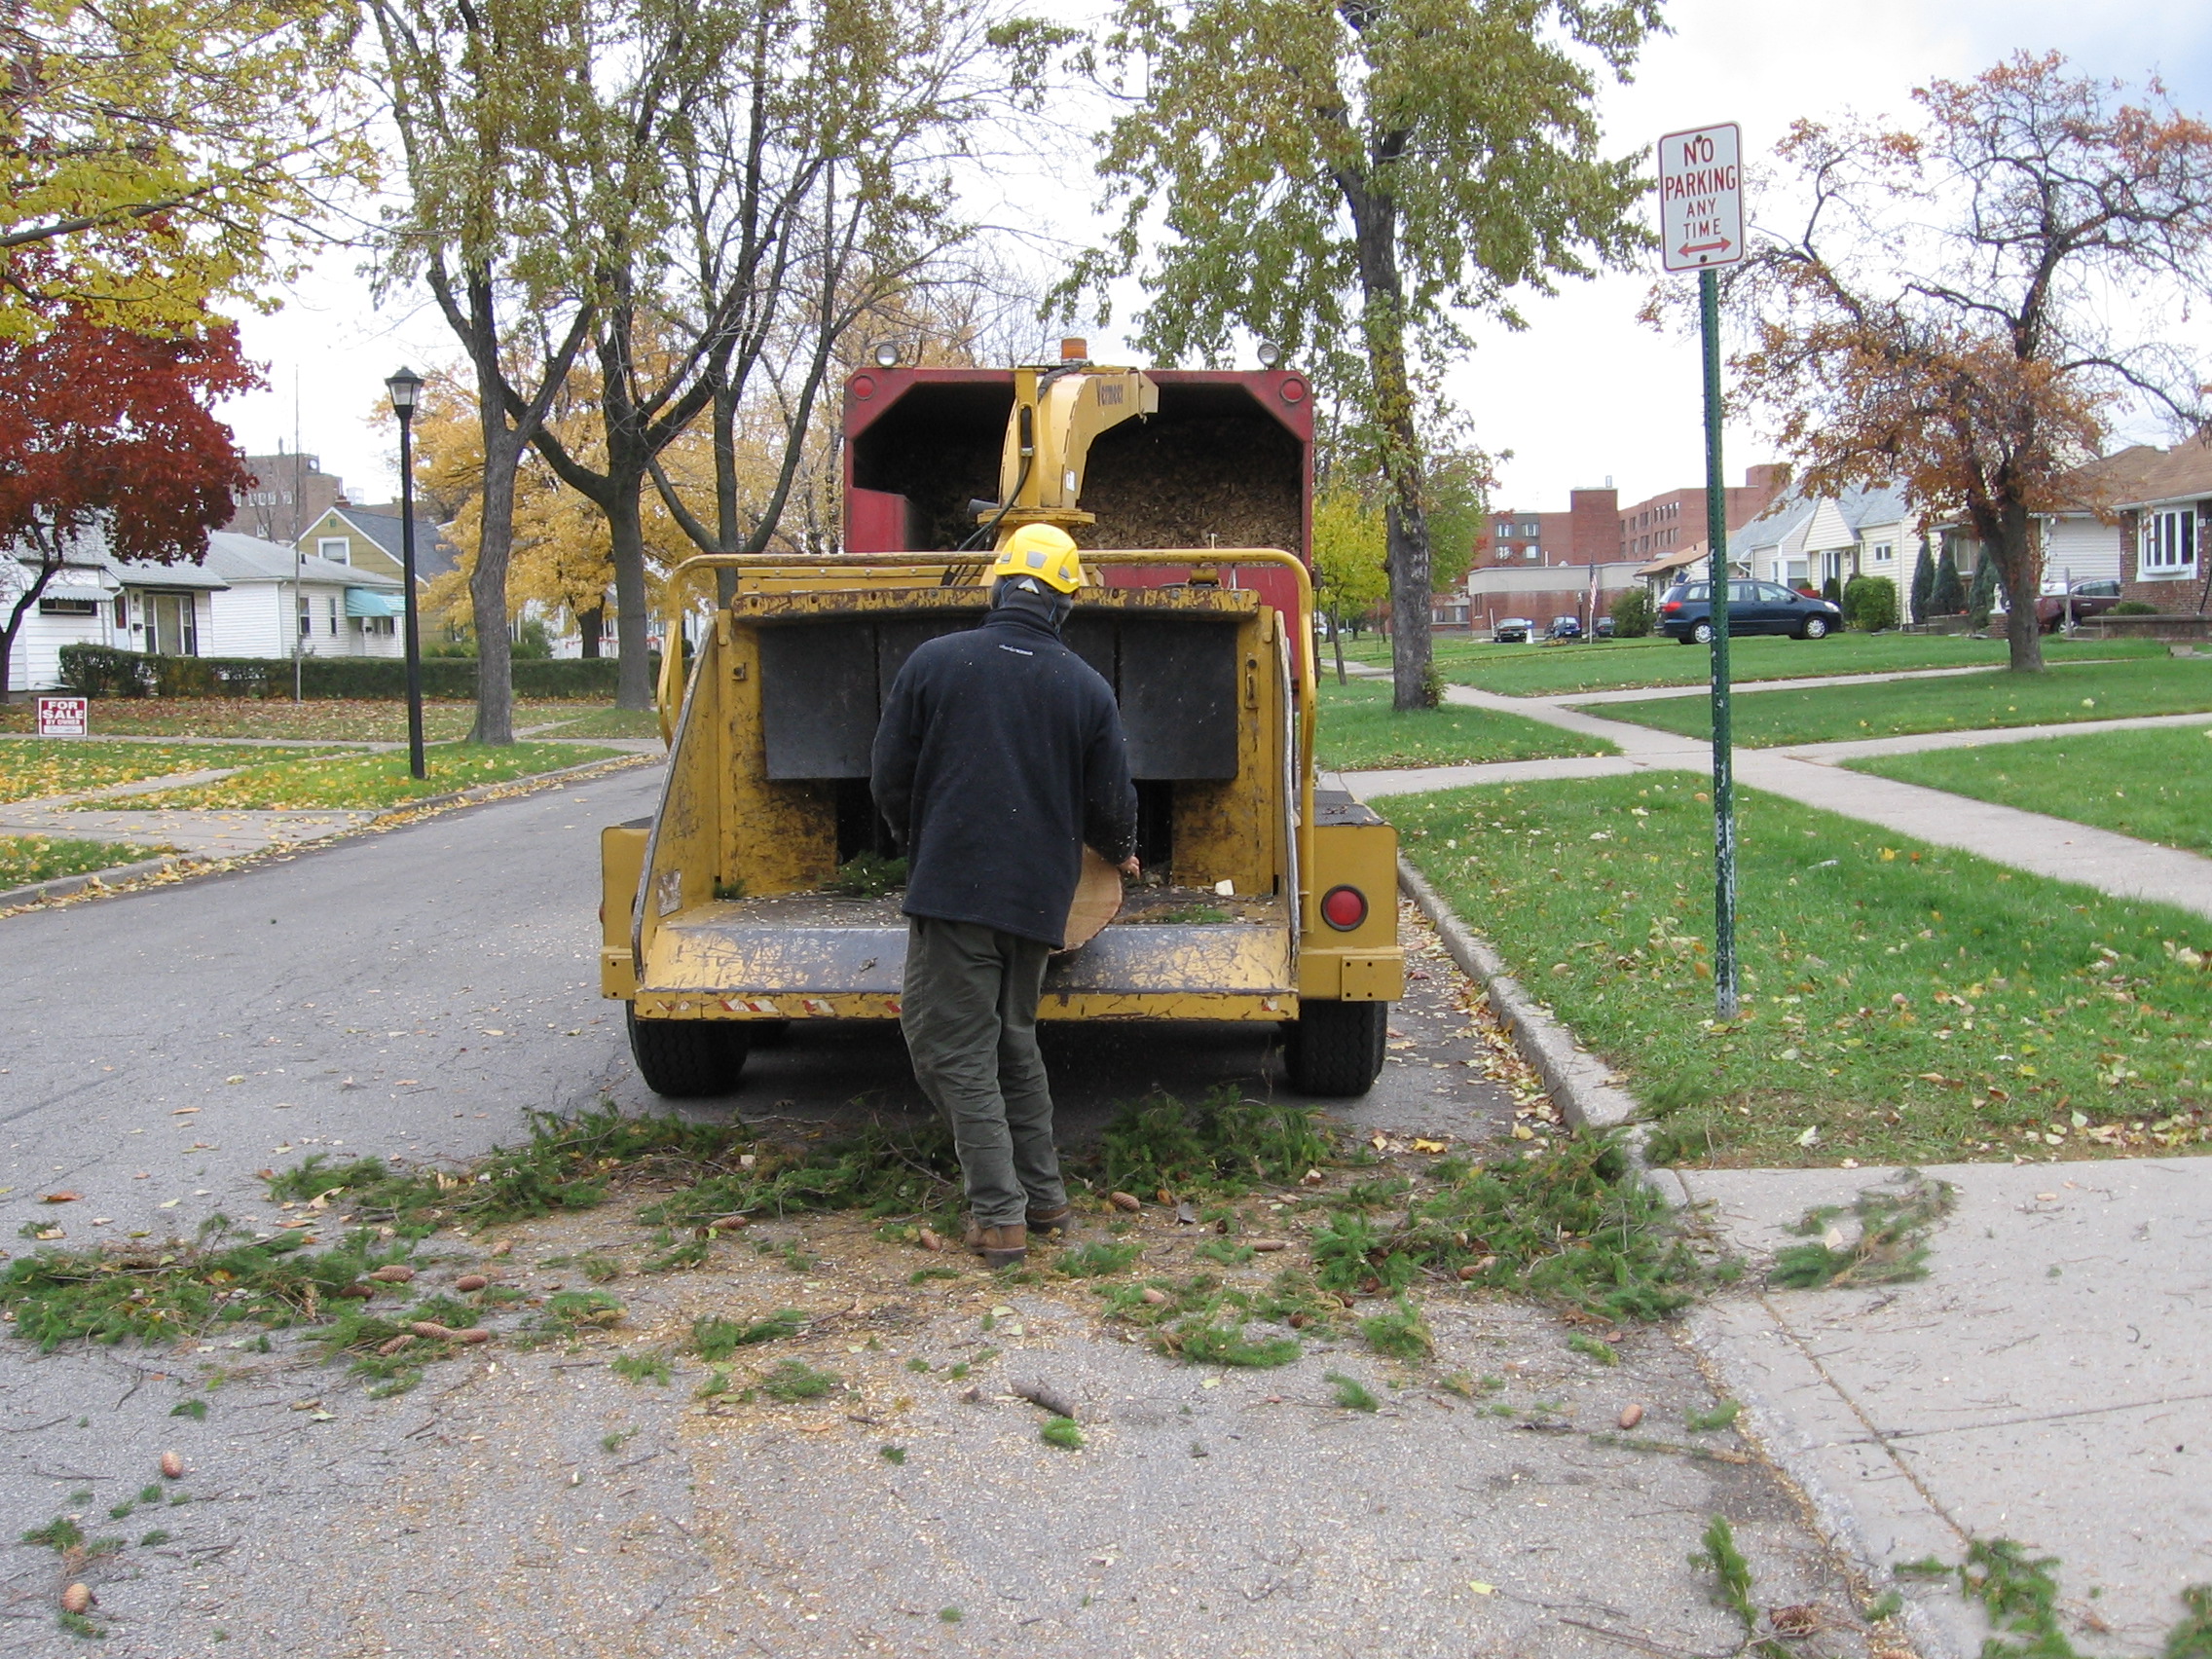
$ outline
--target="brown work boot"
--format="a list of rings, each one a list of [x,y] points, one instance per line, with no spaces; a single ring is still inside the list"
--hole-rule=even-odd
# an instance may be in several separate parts
[[[1023,1224],[985,1226],[972,1220],[968,1224],[965,1239],[966,1248],[981,1257],[987,1267],[998,1269],[1021,1264],[1026,1258],[1027,1231]]]
[[[1027,1230],[1032,1233],[1057,1232],[1065,1235],[1074,1232],[1076,1225],[1072,1204],[1063,1201],[1058,1207],[1049,1210],[1029,1209],[1026,1216]]]

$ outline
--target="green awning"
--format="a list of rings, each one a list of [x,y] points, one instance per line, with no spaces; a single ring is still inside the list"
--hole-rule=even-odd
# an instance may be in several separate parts
[[[345,612],[347,616],[366,618],[383,617],[396,617],[403,614],[403,603],[398,596],[359,587],[350,587],[345,590]]]

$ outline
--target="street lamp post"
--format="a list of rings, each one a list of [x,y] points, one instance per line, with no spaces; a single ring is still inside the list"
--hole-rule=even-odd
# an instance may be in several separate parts
[[[413,778],[423,780],[426,775],[424,756],[412,480],[411,422],[424,381],[410,369],[403,366],[387,381],[390,401],[400,424],[401,498],[405,671],[408,711],[410,770]]]

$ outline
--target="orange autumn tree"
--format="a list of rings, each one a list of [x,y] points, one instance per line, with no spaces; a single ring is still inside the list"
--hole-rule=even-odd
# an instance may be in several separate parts
[[[2043,571],[2031,519],[2060,504],[2058,478],[2101,451],[2116,417],[2149,405],[2193,430],[2204,423],[2202,369],[2161,333],[2165,310],[2212,291],[2212,127],[2177,111],[2156,81],[2133,102],[2120,86],[2071,74],[2062,56],[2020,55],[1967,82],[1936,81],[1915,92],[1919,121],[1901,129],[1799,122],[1778,151],[1799,177],[1804,215],[1793,236],[1762,235],[1725,285],[1730,305],[1751,320],[1753,343],[1734,359],[1747,394],[1779,413],[1782,443],[1803,461],[1802,484],[1817,495],[1856,484],[1900,479],[1916,505],[1936,516],[1962,516],[1994,561],[2006,594],[2010,669],[2030,674],[2044,667],[2034,606]]]

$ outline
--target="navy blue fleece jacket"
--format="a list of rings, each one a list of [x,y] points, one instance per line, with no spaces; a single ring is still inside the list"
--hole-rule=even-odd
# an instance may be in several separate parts
[[[1042,619],[1014,608],[998,608],[977,628],[926,642],[903,664],[886,700],[871,753],[871,787],[877,806],[908,854],[909,873],[903,908],[907,915],[976,923],[1058,947],[1077,884],[1085,842],[1117,865],[1133,854],[1137,803],[1127,768],[1124,738],[1112,689]]]

